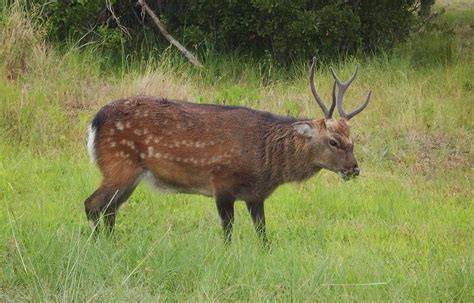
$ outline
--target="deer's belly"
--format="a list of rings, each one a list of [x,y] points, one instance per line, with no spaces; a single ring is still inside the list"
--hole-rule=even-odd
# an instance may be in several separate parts
[[[150,171],[147,171],[144,176],[146,181],[151,184],[153,188],[163,193],[180,193],[199,194],[207,196],[213,196],[213,191],[211,187],[199,184],[185,184],[171,181],[161,177],[159,175],[155,174]]]

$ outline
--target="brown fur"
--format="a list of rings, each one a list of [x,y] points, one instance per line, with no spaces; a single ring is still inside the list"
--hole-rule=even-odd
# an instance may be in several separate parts
[[[156,186],[180,192],[197,193],[215,197],[226,235],[229,241],[233,219],[233,203],[237,199],[246,201],[258,232],[266,242],[263,208],[263,201],[282,183],[305,180],[323,168],[346,174],[358,165],[352,153],[353,145],[349,133],[349,123],[343,119],[299,120],[241,107],[196,104],[142,96],[115,101],[105,106],[98,113],[92,123],[92,128],[96,131],[94,145],[97,164],[103,176],[102,186],[85,201],[86,212],[95,227],[98,223],[99,215],[104,212],[107,225],[112,229],[118,208],[130,195],[142,177],[147,174]],[[337,140],[338,148],[329,145],[329,140]]]

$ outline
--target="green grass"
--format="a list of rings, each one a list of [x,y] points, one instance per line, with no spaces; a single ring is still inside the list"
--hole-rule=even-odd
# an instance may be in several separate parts
[[[2,240],[1,282],[3,300],[115,301],[139,298],[143,300],[269,300],[393,300],[398,301],[469,300],[472,296],[472,217],[472,203],[467,192],[456,192],[456,186],[469,187],[469,179],[458,172],[428,181],[424,177],[406,176],[365,165],[365,175],[355,182],[343,183],[330,173],[324,173],[303,184],[288,185],[279,189],[267,202],[267,214],[272,244],[271,252],[265,252],[258,242],[243,204],[238,204],[234,242],[229,250],[224,249],[214,204],[210,199],[187,195],[159,195],[142,186],[120,213],[116,233],[113,238],[90,238],[81,202],[97,184],[97,174],[84,157],[61,154],[53,158],[38,157],[28,151],[12,148],[3,153],[1,172],[2,200],[6,206],[1,216]],[[454,182],[448,182],[453,177],[460,178]]]
[[[89,119],[102,105],[115,98],[137,94],[150,94],[196,101],[246,105],[278,113],[321,118],[320,110],[314,105],[307,81],[309,65],[300,63],[287,71],[271,65],[233,56],[204,58],[207,68],[198,72],[172,52],[146,61],[138,60],[108,68],[111,61],[92,50],[59,52],[44,43],[40,32],[16,10],[3,17],[0,28],[0,220],[0,301],[108,301],[341,301],[474,301],[474,277],[473,136],[474,66],[471,31],[421,34],[392,52],[374,57],[354,58],[335,65],[342,78],[349,75],[356,61],[361,62],[361,71],[346,99],[350,109],[362,101],[368,89],[375,91],[369,108],[352,122],[358,157],[363,175],[355,181],[343,182],[335,174],[324,172],[306,182],[282,186],[266,202],[266,215],[272,244],[270,253],[261,248],[243,203],[237,204],[233,244],[225,249],[214,201],[208,198],[190,195],[161,195],[142,185],[119,212],[115,236],[92,238],[85,218],[83,202],[100,181],[98,170],[88,161],[85,145],[85,132]],[[473,22],[469,6],[447,10],[447,22],[457,28]],[[322,66],[316,73],[317,86],[328,97],[332,85],[327,66]]]

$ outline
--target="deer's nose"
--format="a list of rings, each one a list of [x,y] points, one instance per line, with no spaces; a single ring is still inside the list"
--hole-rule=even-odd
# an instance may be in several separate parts
[[[353,175],[358,176],[360,174],[360,170],[358,166],[356,166],[358,165],[354,166],[352,170],[353,174]]]

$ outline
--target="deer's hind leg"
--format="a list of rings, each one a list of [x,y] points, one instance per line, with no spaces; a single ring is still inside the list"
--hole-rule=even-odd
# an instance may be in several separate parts
[[[108,203],[111,203],[114,198],[114,193],[112,189],[105,186],[101,185],[94,193],[85,200],[84,204],[87,218],[92,227],[95,232],[98,232],[99,227],[99,223],[100,217],[104,208],[105,208]]]
[[[98,189],[89,197],[84,202],[87,219],[88,219],[95,233],[99,231],[99,222],[101,215],[103,215],[105,226],[107,231],[112,231],[115,223],[115,217],[119,208],[131,195],[140,181],[142,170],[140,169],[135,169],[131,170],[123,169],[118,175],[110,174],[104,174],[104,179]]]
[[[108,232],[112,232],[115,224],[115,218],[121,205],[126,202],[131,195],[134,191],[140,180],[140,176],[131,184],[129,184],[116,192],[116,197],[110,205],[106,206],[103,212],[105,227]]]

